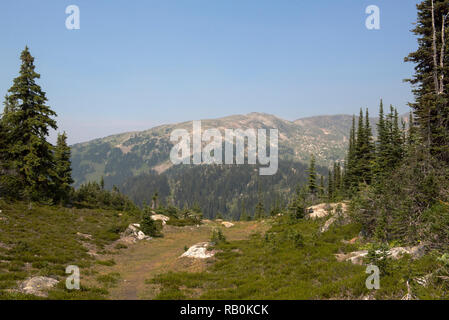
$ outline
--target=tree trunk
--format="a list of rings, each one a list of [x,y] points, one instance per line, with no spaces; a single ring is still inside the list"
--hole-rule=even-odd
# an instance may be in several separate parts
[[[441,43],[440,62],[440,73],[441,71],[440,77],[439,90],[439,94],[443,94],[444,92],[444,65],[445,45],[445,30],[446,16],[445,14],[442,18],[442,24],[441,39]]]

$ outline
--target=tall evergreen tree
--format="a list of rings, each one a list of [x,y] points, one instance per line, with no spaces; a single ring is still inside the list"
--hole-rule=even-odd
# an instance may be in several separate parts
[[[329,169],[328,174],[328,200],[331,201],[333,200],[334,196],[334,190],[335,192],[334,185],[334,181],[333,174],[331,169]]]
[[[371,183],[372,176],[372,172],[373,147],[371,129],[369,122],[368,112],[364,123],[363,109],[360,109],[360,114],[358,124],[357,135],[357,139],[355,149],[355,156],[356,162],[354,170],[359,183],[362,182],[369,184]]]
[[[348,150],[345,163],[344,187],[348,194],[352,193],[352,191],[357,184],[357,177],[355,176],[356,156],[356,146],[357,142],[356,139],[355,116],[353,116],[352,122],[352,126],[350,130]]]
[[[57,114],[46,105],[47,97],[35,80],[41,77],[35,72],[34,59],[26,46],[21,55],[21,66],[19,76],[15,78],[6,98],[5,103],[5,111],[3,117],[3,123],[6,127],[8,146],[8,167],[17,179],[17,181],[27,198],[32,199],[41,199],[48,196],[52,186],[51,178],[54,168],[53,146],[46,140],[50,128],[57,129],[56,121],[52,118]]]
[[[255,213],[254,215],[255,219],[260,219],[264,217],[265,215],[265,211],[264,200],[262,194],[260,183],[260,179],[257,183],[258,187],[257,188],[258,190],[257,203],[255,207]]]
[[[310,164],[308,170],[308,188],[309,192],[313,195],[316,195],[318,190],[317,181],[317,176],[315,164],[316,160],[314,155],[311,156]]]
[[[423,141],[427,146],[430,153],[449,163],[449,90],[448,85],[449,71],[447,38],[449,4],[449,0],[425,0],[417,5],[418,15],[416,26],[412,31],[418,38],[418,49],[407,56],[404,60],[415,64],[415,74],[411,79],[407,79],[413,86],[413,93],[415,97],[415,102],[410,104],[414,111],[415,116],[418,123]]]
[[[321,199],[324,198],[325,190],[324,181],[324,177],[322,174],[320,177],[320,181],[319,194]]]

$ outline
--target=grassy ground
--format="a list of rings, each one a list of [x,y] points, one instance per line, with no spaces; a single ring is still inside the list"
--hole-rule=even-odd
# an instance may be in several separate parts
[[[104,253],[106,246],[119,238],[119,233],[124,230],[131,221],[136,222],[136,217],[124,212],[101,210],[79,209],[73,209],[58,207],[51,207],[33,204],[30,209],[28,204],[19,202],[9,203],[0,201],[0,261],[0,299],[35,298],[34,296],[26,296],[15,292],[18,282],[31,276],[48,276],[62,280],[66,278],[65,270],[68,265],[76,265],[80,267],[82,275],[90,273],[91,267],[95,265],[95,259],[90,253]],[[65,281],[60,281],[58,288],[50,293],[49,298],[59,299],[104,298],[108,292],[102,288],[82,286],[82,290],[68,291],[64,289]]]
[[[170,272],[148,279],[148,283],[161,286],[156,298],[161,299],[331,299],[400,299],[408,292],[406,283],[409,281],[412,294],[419,299],[435,299],[448,298],[447,281],[438,275],[444,267],[436,254],[430,254],[419,260],[412,261],[408,256],[395,262],[388,260],[386,273],[381,274],[380,290],[371,291],[366,288],[365,282],[367,277],[365,266],[354,265],[348,262],[337,262],[334,254],[355,251],[366,245],[362,243],[346,244],[342,240],[351,240],[359,234],[359,226],[354,224],[341,227],[334,227],[320,236],[317,231],[322,221],[301,221],[295,224],[288,223],[287,218],[280,218],[265,235],[261,234],[253,235],[249,241],[231,241],[216,247],[223,252],[216,255],[217,261],[202,272]],[[428,282],[426,286],[419,285],[414,279],[428,275]]]
[[[381,290],[369,291],[364,284],[367,276],[365,267],[337,261],[334,254],[355,251],[368,247],[366,243],[360,242],[350,244],[346,241],[358,236],[360,226],[353,224],[341,227],[332,227],[324,235],[317,232],[324,221],[299,220],[292,223],[287,216],[265,221],[237,222],[234,227],[227,229],[214,222],[208,222],[199,226],[164,226],[164,237],[127,245],[116,243],[120,233],[129,223],[139,221],[139,216],[118,211],[61,208],[33,205],[31,209],[24,203],[6,203],[0,201],[0,293],[0,299],[37,299],[17,292],[17,283],[31,276],[49,276],[61,280],[57,287],[48,293],[50,299],[289,299],[358,299],[362,298],[391,299],[400,299],[408,292],[407,281],[413,296],[420,299],[435,299],[448,298],[449,256],[433,252],[418,260],[412,260],[408,257],[385,263],[385,271],[381,276]],[[213,230],[220,227],[228,242],[215,245],[218,252],[214,258],[205,260],[179,258],[185,249],[199,242],[209,241]],[[81,267],[81,290],[65,290],[65,269],[69,264]],[[426,285],[419,284],[418,278],[425,278]]]
[[[113,274],[120,275],[120,279],[116,282],[114,287],[109,289],[109,299],[153,299],[160,291],[160,285],[146,283],[145,279],[170,271],[176,272],[180,271],[201,272],[205,270],[209,264],[213,264],[214,260],[201,260],[185,258],[179,258],[186,248],[200,242],[209,241],[213,228],[219,227],[218,223],[210,222],[197,227],[193,226],[178,227],[164,226],[164,238],[156,238],[149,241],[142,241],[121,250],[119,254],[106,255],[101,258],[115,260],[115,265],[110,267],[98,265],[95,268],[95,275],[85,280],[94,286],[99,277],[106,277]],[[235,240],[247,239],[251,233],[265,231],[269,225],[259,222],[238,222],[233,228],[221,228],[228,239]]]

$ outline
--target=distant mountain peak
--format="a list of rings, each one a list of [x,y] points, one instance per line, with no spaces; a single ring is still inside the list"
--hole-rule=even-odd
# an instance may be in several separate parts
[[[181,128],[192,132],[192,120],[180,123],[163,125],[139,132],[129,132],[115,135],[72,146],[72,165],[76,184],[91,180],[98,180],[102,176],[114,177],[117,185],[123,179],[153,170],[160,172],[171,167],[169,156],[173,144],[170,140],[170,135],[173,130]],[[299,162],[308,162],[312,153],[316,158],[319,165],[329,166],[335,161],[342,161],[345,156],[352,119],[352,115],[328,115],[303,118],[292,121],[282,119],[274,115],[260,112],[252,112],[245,115],[233,115],[221,118],[201,120],[203,130],[210,128],[226,129],[275,128],[279,130],[279,158]],[[376,119],[372,118],[373,130]]]

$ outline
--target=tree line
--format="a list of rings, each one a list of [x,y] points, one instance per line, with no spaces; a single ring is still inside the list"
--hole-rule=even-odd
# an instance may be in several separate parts
[[[383,244],[393,241],[409,244],[426,242],[433,248],[447,248],[449,244],[449,159],[449,88],[446,80],[449,75],[447,48],[449,5],[449,0],[425,0],[418,4],[418,20],[412,32],[418,37],[418,49],[407,56],[404,61],[415,63],[415,72],[412,78],[405,80],[411,83],[415,101],[409,104],[412,109],[407,123],[399,118],[397,110],[391,106],[387,114],[381,99],[379,110],[379,120],[377,124],[377,139],[373,138],[367,110],[364,117],[362,109],[357,124],[354,116],[346,160],[342,163],[337,163],[329,173],[327,192],[329,201],[351,199],[351,211],[355,220],[362,224],[362,234]]]

